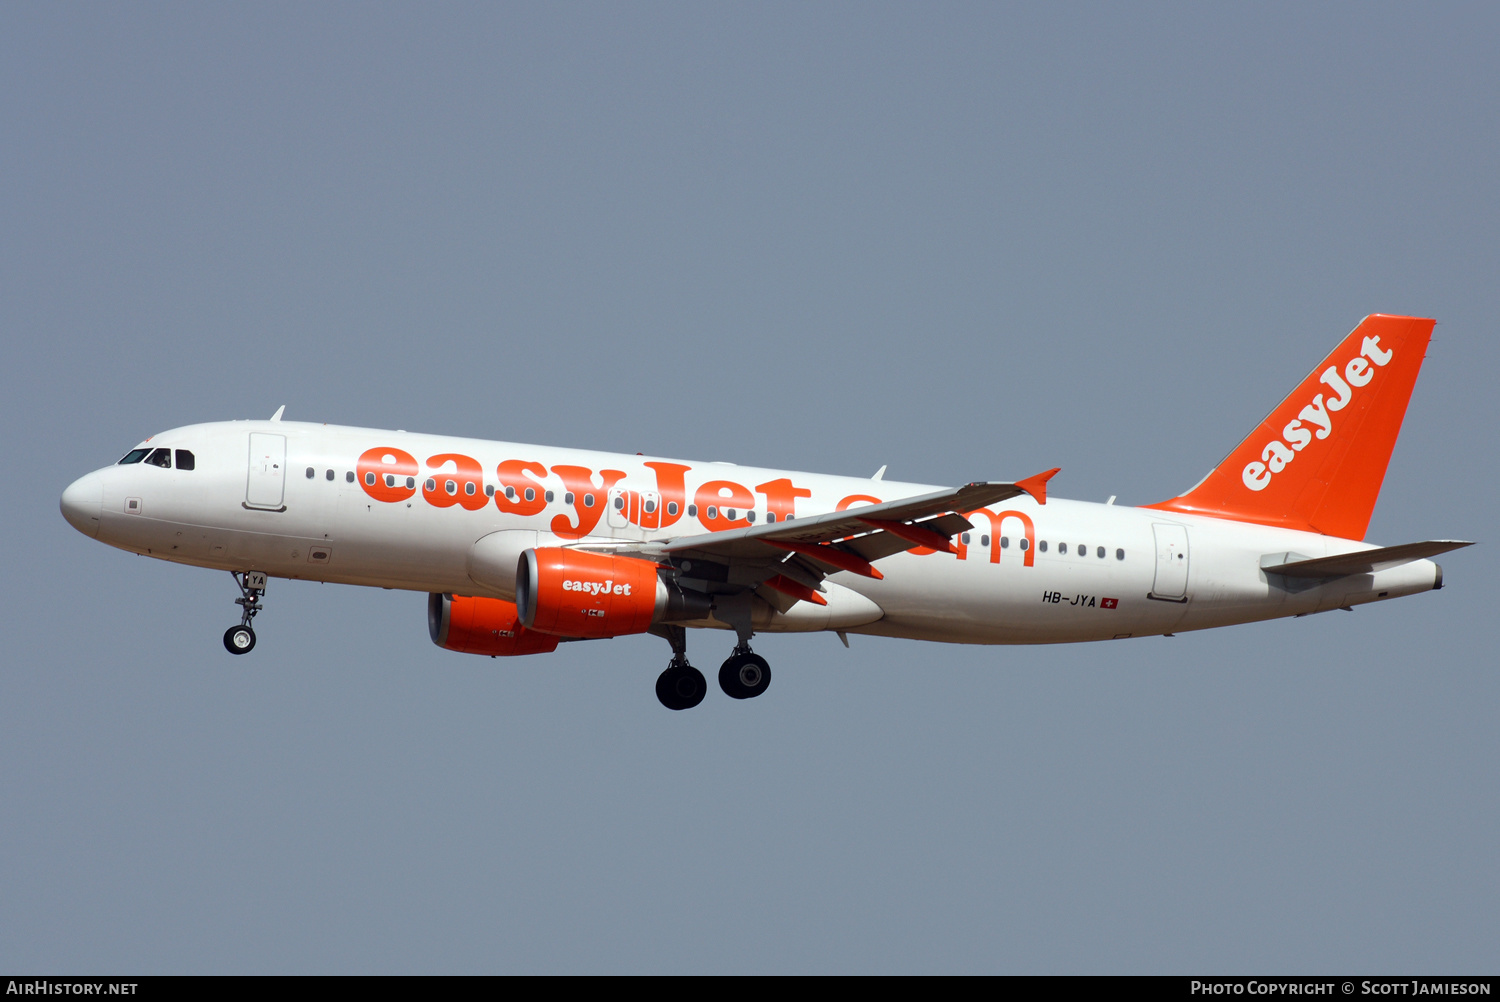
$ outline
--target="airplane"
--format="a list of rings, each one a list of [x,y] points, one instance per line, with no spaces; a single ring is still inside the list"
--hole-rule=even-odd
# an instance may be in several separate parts
[[[1437,539],[1382,548],[1363,540],[1435,322],[1429,318],[1369,315],[1203,480],[1179,496],[1137,507],[1048,498],[1053,469],[1014,481],[977,481],[951,488],[869,479],[281,420],[285,405],[268,420],[194,424],[153,435],[113,464],[80,477],[61,493],[61,513],[79,532],[125,551],[234,574],[242,618],[223,634],[232,654],[251,652],[269,577],[426,592],[430,638],[446,650],[495,657],[546,654],[562,643],[647,633],[668,641],[672,656],[656,682],[656,697],[670,710],[690,709],[705,699],[707,680],[687,659],[687,629],[732,631],[737,641],[717,677],[724,694],[743,701],[767,692],[771,666],[750,647],[754,634],[834,631],[847,647],[849,634],[971,644],[1030,644],[1119,640],[1345,609],[1443,587],[1443,571],[1431,558],[1471,543]]]

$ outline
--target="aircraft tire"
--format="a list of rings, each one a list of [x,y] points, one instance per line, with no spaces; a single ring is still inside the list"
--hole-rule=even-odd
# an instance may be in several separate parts
[[[749,699],[761,695],[769,686],[771,675],[769,664],[765,659],[753,653],[732,656],[724,662],[719,671],[719,684],[726,694],[737,699]]]
[[[670,665],[658,678],[656,685],[656,694],[662,705],[671,710],[685,710],[696,706],[701,703],[706,693],[706,680],[700,671],[688,665]]]
[[[255,647],[256,637],[253,629],[246,625],[230,627],[224,634],[223,641],[225,647],[231,654],[240,655],[248,653]]]

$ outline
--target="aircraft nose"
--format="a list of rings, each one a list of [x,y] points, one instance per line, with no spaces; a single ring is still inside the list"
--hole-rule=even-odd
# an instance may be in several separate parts
[[[88,474],[69,485],[61,495],[60,508],[63,516],[74,528],[90,537],[97,536],[100,526],[103,490],[103,479],[97,471]]]

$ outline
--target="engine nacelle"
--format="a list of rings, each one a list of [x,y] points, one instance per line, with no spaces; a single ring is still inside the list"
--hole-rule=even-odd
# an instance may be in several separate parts
[[[431,594],[429,600],[429,632],[434,643],[447,650],[493,656],[509,656],[552,652],[561,641],[558,636],[528,630],[520,623],[516,605],[500,599],[442,594]]]
[[[519,560],[516,579],[516,594],[520,623],[527,629],[567,637],[600,638],[642,633],[680,606],[681,595],[660,580],[656,563],[638,558],[608,555],[554,547],[527,549]]]

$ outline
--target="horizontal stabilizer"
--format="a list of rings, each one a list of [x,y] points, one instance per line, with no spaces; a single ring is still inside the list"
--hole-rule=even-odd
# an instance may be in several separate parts
[[[1365,550],[1321,558],[1286,560],[1296,554],[1272,554],[1262,559],[1262,570],[1269,574],[1276,574],[1293,578],[1329,578],[1371,573],[1472,545],[1469,541],[1433,540]]]

